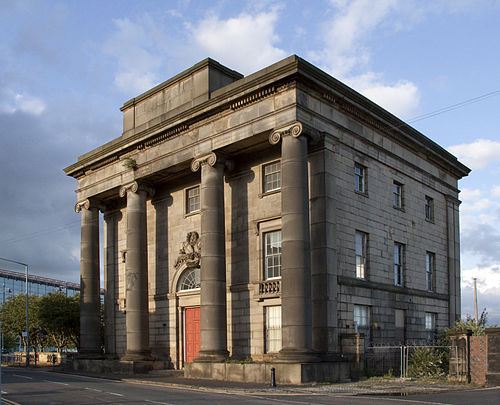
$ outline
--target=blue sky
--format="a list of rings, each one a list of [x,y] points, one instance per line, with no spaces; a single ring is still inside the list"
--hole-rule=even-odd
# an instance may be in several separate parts
[[[402,0],[222,1],[55,1],[0,0],[0,157],[2,164],[0,175],[0,256],[28,263],[34,274],[74,281],[79,279],[80,217],[74,211],[76,181],[63,175],[62,169],[76,161],[78,156],[120,135],[122,122],[119,108],[129,99],[208,57],[246,75],[292,54],[297,54],[346,83],[408,122],[427,136],[453,153],[474,171],[461,181],[462,281],[463,314],[472,314],[472,277],[478,278],[479,309],[486,308],[491,322],[500,324],[500,133],[500,53],[498,49],[500,0]],[[15,266],[2,262],[0,267],[16,270]]]

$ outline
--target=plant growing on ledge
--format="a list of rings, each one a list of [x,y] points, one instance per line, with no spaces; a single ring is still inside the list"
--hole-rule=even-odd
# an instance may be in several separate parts
[[[132,158],[125,158],[124,161],[123,166],[130,169],[135,170],[138,168],[136,160]]]

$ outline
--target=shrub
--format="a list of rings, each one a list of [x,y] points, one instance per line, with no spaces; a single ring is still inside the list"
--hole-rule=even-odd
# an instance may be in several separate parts
[[[415,347],[411,355],[408,366],[408,377],[440,377],[446,375],[448,366],[446,352],[438,348],[423,347]]]

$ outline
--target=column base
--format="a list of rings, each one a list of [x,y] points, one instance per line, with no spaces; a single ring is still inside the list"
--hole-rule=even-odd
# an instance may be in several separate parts
[[[221,362],[229,358],[229,352],[226,350],[222,350],[220,351],[201,351],[199,352],[199,356],[193,360],[194,362],[199,363],[214,363]]]
[[[276,363],[313,363],[320,362],[321,359],[318,353],[312,350],[304,349],[303,350],[299,349],[284,349],[279,351],[278,356],[275,360]]]
[[[155,359],[154,358],[149,350],[145,351],[139,351],[127,350],[125,354],[120,360],[125,361],[152,361]]]

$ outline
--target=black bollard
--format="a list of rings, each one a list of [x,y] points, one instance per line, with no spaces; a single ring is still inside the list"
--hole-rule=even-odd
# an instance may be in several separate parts
[[[274,367],[272,368],[271,369],[271,387],[275,387],[277,386],[276,383],[276,371]]]

